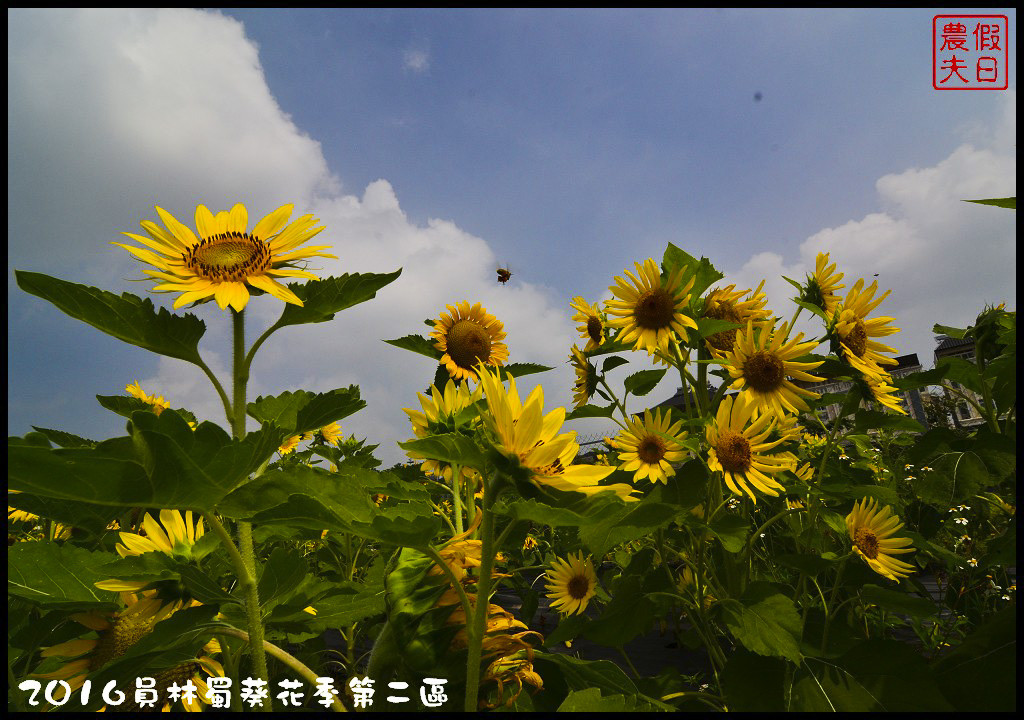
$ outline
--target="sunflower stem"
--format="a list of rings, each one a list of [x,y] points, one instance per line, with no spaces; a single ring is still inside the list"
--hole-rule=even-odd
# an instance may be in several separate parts
[[[259,601],[254,548],[251,522],[238,522],[238,553],[242,564],[240,580],[244,594],[249,638],[255,676],[270,683],[266,657],[263,620]],[[233,346],[233,392],[232,435],[238,441],[246,435],[246,392],[249,370],[245,351],[244,312],[232,310]],[[264,711],[272,711],[268,703]]]
[[[463,533],[464,529],[462,513],[462,501],[459,483],[461,476],[461,467],[457,464],[451,464],[452,475],[451,484],[451,490],[453,497],[453,512],[455,519],[454,535],[459,535]]]
[[[210,380],[218,394],[222,402],[229,425],[233,427],[234,423],[233,414],[233,409],[225,391],[222,385],[209,367],[200,359],[196,364],[207,376]]]
[[[479,574],[475,613],[472,618],[472,629],[467,624],[468,648],[464,712],[476,712],[478,707],[480,668],[483,638],[486,631],[495,550],[494,545],[493,482],[489,483],[484,481],[484,496],[481,511],[483,515],[481,525],[481,563]]]
[[[834,585],[828,601],[825,607],[825,618],[820,653],[825,654],[830,627],[836,613],[830,609],[834,602],[840,586],[845,567],[852,553],[843,557],[839,565]]]
[[[788,339],[791,334],[796,321],[802,311],[803,307],[797,304],[796,310],[794,314],[786,327],[786,333],[782,343],[785,343]]]
[[[317,684],[317,675],[299,660],[283,649],[263,639],[262,647],[270,654],[300,675],[308,682],[313,685]],[[242,639],[252,645],[253,641],[251,637],[243,631],[233,628],[220,628],[217,632]],[[336,698],[332,698],[332,708],[338,712],[347,712],[347,708]],[[270,710],[269,703],[265,709]]]

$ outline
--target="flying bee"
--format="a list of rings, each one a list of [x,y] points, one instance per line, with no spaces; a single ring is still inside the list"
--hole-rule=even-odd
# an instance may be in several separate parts
[[[499,267],[496,269],[497,277],[497,281],[503,285],[507,283],[512,276],[512,272],[507,268]]]

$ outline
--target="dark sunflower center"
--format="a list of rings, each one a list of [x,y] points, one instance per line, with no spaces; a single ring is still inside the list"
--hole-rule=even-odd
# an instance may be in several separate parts
[[[744,473],[751,467],[751,449],[748,441],[745,437],[726,430],[720,437],[715,449],[720,463],[727,472]]]
[[[491,339],[489,333],[477,323],[471,320],[462,319],[454,323],[447,335],[447,351],[452,360],[461,368],[472,368],[478,363],[489,359],[491,351]]]
[[[587,321],[587,333],[589,338],[596,344],[600,344],[602,340],[603,325],[600,319],[595,316],[590,316]]]
[[[142,638],[150,633],[154,627],[152,618],[141,619],[134,615],[129,614],[118,618],[114,622],[113,627],[100,633],[97,645],[89,661],[89,667],[90,671],[96,670],[109,661],[120,657]]]
[[[876,559],[879,554],[879,544],[878,539],[874,532],[868,528],[861,527],[855,531],[854,543],[867,558],[872,559]]]
[[[675,314],[675,299],[673,295],[663,289],[659,288],[643,293],[636,302],[635,315],[637,323],[641,328],[658,330],[669,327]]]
[[[567,592],[573,599],[580,600],[584,599],[587,595],[589,588],[589,581],[586,577],[577,575],[571,578],[567,585]]]
[[[247,234],[230,232],[211,236],[185,251],[184,259],[189,268],[199,275],[212,280],[225,281],[240,281],[245,279],[246,275],[265,270],[270,264],[270,250],[266,243]]]
[[[868,337],[866,329],[862,321],[857,320],[855,325],[849,334],[844,337],[844,342],[848,349],[858,357],[863,357],[866,351]]]
[[[743,377],[753,390],[764,392],[774,391],[784,380],[784,365],[781,359],[773,353],[762,351],[757,351],[749,357],[743,367]]]
[[[181,687],[202,669],[198,662],[187,662],[181,665],[168,669],[156,674],[154,688],[158,693],[160,698],[155,705],[143,707],[134,702],[123,703],[111,709],[117,712],[157,712],[163,709],[164,704],[171,701],[165,690],[174,685]],[[201,693],[197,692],[195,697],[199,698]]]
[[[666,446],[664,442],[661,438],[654,436],[647,436],[638,444],[637,451],[640,460],[647,464],[658,464],[664,457],[666,453]]]
[[[732,303],[724,302],[717,302],[705,311],[705,316],[714,319],[724,320],[742,324],[742,319]],[[718,350],[729,351],[733,349],[738,328],[721,331],[705,339]]]

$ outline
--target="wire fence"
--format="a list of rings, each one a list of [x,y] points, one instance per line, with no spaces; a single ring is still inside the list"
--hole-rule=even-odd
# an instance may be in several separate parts
[[[610,429],[605,432],[592,433],[585,435],[578,435],[577,442],[582,449],[587,448],[589,446],[603,444],[606,437],[614,437],[619,432],[615,429]]]

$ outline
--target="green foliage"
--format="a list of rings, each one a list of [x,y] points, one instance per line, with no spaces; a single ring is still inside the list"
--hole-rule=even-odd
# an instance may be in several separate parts
[[[18,284],[25,291],[49,301],[65,313],[125,342],[159,354],[197,364],[201,363],[198,348],[199,341],[205,333],[205,323],[193,315],[175,316],[163,308],[155,310],[152,301],[125,292],[120,296],[95,288],[68,282],[37,273],[15,271]]]

